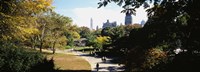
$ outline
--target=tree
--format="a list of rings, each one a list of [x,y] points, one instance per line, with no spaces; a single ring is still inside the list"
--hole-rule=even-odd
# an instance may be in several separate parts
[[[79,30],[80,28],[80,33],[79,33],[81,36],[81,38],[86,38],[91,35],[91,32],[89,28],[87,27],[80,27]]]
[[[67,39],[67,45],[72,46],[74,46],[74,40],[77,39],[75,40],[80,39],[81,36],[79,34],[79,29],[77,25],[74,25],[68,24],[66,30],[65,35]]]
[[[108,36],[98,36],[100,37],[96,37],[94,46],[95,48],[96,49],[100,51],[103,47],[103,45],[109,44],[110,42],[110,37]]]
[[[123,29],[125,28],[122,26],[118,26],[113,28],[108,27],[103,29],[101,33],[102,36],[107,36],[111,37],[112,42],[114,42],[119,38],[125,35],[125,31]]]
[[[146,4],[150,4],[153,2],[154,6],[150,8],[147,10],[149,19],[143,28],[136,32],[135,33],[134,29],[130,35],[130,37],[132,44],[131,49],[128,54],[126,67],[129,67],[125,70],[132,71],[176,71],[180,70],[185,71],[198,70],[198,69],[195,65],[200,64],[198,61],[200,57],[199,58],[198,53],[194,53],[195,51],[199,51],[200,42],[197,34],[197,30],[200,30],[199,24],[200,20],[194,20],[200,18],[200,17],[196,15],[200,13],[198,8],[194,8],[199,6],[200,1],[196,0],[104,0],[99,2],[100,6],[105,6],[110,2],[115,2],[119,4],[121,7],[130,5],[134,8],[132,9],[138,8],[143,5],[146,6]],[[151,56],[152,60],[148,60],[152,62],[147,63],[148,55],[145,55],[151,51],[152,50],[160,51],[159,54],[166,53],[167,53],[167,62],[160,62],[164,59],[159,60],[159,62],[156,62],[154,66],[151,67],[151,63],[156,60],[152,58],[157,58]],[[181,48],[181,50],[186,50],[188,51],[183,51],[179,54],[175,56],[173,51],[177,49],[177,48]],[[150,66],[140,66],[145,64]],[[177,66],[173,69],[173,65]],[[184,60],[184,62],[182,61],[180,60]]]
[[[47,32],[47,36],[48,38],[46,39],[47,45],[50,44],[50,48],[52,48],[53,52],[54,55],[55,51],[55,47],[57,48],[64,47],[66,44],[67,39],[66,38],[64,34],[66,30],[67,26],[66,25],[71,23],[70,18],[57,14],[54,12],[53,12],[48,16],[46,17],[51,19],[49,20],[50,22],[47,27],[48,28]]]
[[[37,24],[36,19],[37,21],[37,16],[46,12],[52,8],[51,5],[51,0],[45,1],[38,1],[40,0],[35,1],[29,0],[30,1],[22,0],[18,1],[14,0],[1,0],[0,5],[1,6],[0,11],[1,18],[0,22],[1,26],[0,30],[2,34],[1,35],[2,40],[0,41],[4,41],[2,43],[11,43],[15,42],[16,45],[24,44],[22,42],[26,41],[32,34],[34,34],[38,33]],[[42,8],[39,8],[37,7],[41,5],[42,5]]]
[[[47,64],[42,66],[46,67],[50,67],[47,70],[53,71],[54,69],[53,61],[51,61],[51,64],[48,64],[44,61],[49,61],[47,60],[43,61],[43,59],[46,59],[40,54],[35,52],[31,52],[33,51],[28,49],[25,50],[25,47],[29,47],[29,41],[33,41],[35,45],[35,41],[37,40],[34,40],[37,35],[39,35],[40,31],[38,28],[39,26],[38,20],[39,16],[41,16],[46,14],[52,9],[51,2],[52,4],[52,0],[0,0],[0,52],[0,71],[3,72],[28,72],[35,69],[32,68],[41,62],[40,66],[38,65],[37,67],[41,68],[41,64]],[[40,71],[41,71],[41,69],[37,69]],[[42,70],[44,69],[46,68],[42,68]],[[48,65],[50,66],[45,66]]]
[[[46,27],[48,23],[47,24],[48,21],[49,20],[44,17],[41,17],[38,21],[39,24],[41,24],[39,30],[41,30],[40,35],[39,33],[38,38],[40,42],[40,46],[39,49],[40,47],[40,52],[42,52],[43,44],[44,44],[44,40],[46,33],[47,29],[46,31]]]
[[[50,13],[44,16],[44,18],[45,22],[43,22],[47,25],[43,26],[43,24],[40,29],[41,30],[42,30],[44,31],[40,31],[44,33],[39,34],[42,35],[39,37],[42,37],[43,34],[43,37],[44,35],[43,40],[42,42],[39,42],[44,44],[43,46],[47,48],[51,48],[54,54],[57,47],[58,48],[63,48],[67,43],[67,39],[65,35],[65,34],[68,30],[68,27],[66,26],[70,26],[72,21],[71,20],[69,17],[66,17],[58,14],[54,12],[50,12]],[[75,37],[73,38],[79,38],[79,35],[76,34],[78,33],[74,34],[73,33],[71,34]],[[43,30],[44,28],[45,30]],[[41,39],[43,38],[39,38]]]

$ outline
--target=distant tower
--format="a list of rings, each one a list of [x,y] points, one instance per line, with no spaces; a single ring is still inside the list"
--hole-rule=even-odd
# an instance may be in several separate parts
[[[125,21],[125,25],[133,24],[132,23],[132,17],[130,11],[128,11],[127,13],[126,11]]]
[[[120,23],[120,27],[121,26],[124,24]]]
[[[92,31],[93,27],[93,19],[91,17],[90,24],[90,28]]]
[[[146,22],[143,20],[141,22],[142,28],[144,26]]]
[[[100,27],[96,26],[96,30],[100,29],[98,28]]]

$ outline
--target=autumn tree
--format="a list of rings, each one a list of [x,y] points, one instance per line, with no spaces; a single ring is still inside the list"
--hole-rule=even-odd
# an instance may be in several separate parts
[[[65,34],[65,35],[67,39],[67,45],[70,46],[74,46],[74,40],[77,40],[81,38],[80,34],[78,33],[80,32],[78,26],[76,25],[68,24],[67,27]]]
[[[126,68],[127,66],[126,70],[131,72],[134,71],[187,71],[198,70],[197,65],[199,65],[200,63],[198,62],[199,58],[200,60],[199,53],[193,53],[199,51],[200,41],[200,40],[197,34],[198,30],[200,30],[199,23],[199,18],[198,14],[200,13],[198,8],[196,7],[200,7],[198,3],[200,3],[200,1],[198,0],[102,0],[99,2],[99,6],[105,6],[111,2],[115,2],[116,3],[123,8],[126,8],[127,6],[131,6],[133,11],[137,8],[138,8],[142,6],[149,9],[147,9],[148,17],[149,18],[147,22],[143,28],[139,30],[132,30],[129,40],[130,40],[131,44],[129,53],[127,53]],[[179,48],[183,51],[176,55],[173,51]],[[149,7],[150,4],[153,4],[153,6]],[[155,58],[158,57],[160,58]],[[167,58],[162,58],[165,57]]]
[[[48,19],[48,23],[46,27],[47,28],[46,30],[46,34],[45,32],[46,37],[44,38],[45,40],[45,45],[46,47],[50,47],[53,51],[54,54],[55,52],[55,47],[58,48],[62,48],[67,44],[67,40],[65,36],[65,34],[67,27],[66,25],[70,24],[71,22],[70,18],[54,13],[56,12],[51,12],[47,17],[46,15],[46,19]]]
[[[90,29],[87,27],[80,27],[79,30],[80,28],[80,32],[81,38],[87,38],[87,35],[88,37],[91,33]]]
[[[31,72],[29,71],[34,70],[33,67],[34,66],[39,65],[39,63],[44,63],[44,64],[48,62],[48,60],[43,61],[43,59],[45,59],[42,54],[34,52],[31,51],[33,50],[25,49],[25,47],[29,47],[28,41],[32,41],[30,39],[34,40],[34,35],[38,35],[40,32],[39,28],[38,30],[39,24],[37,20],[38,20],[39,16],[46,14],[48,11],[52,9],[51,2],[52,4],[52,0],[0,0],[0,52],[0,71],[3,72]],[[52,71],[54,70],[53,63],[52,64],[47,64],[45,65],[50,65],[53,67],[50,67],[46,70]],[[41,68],[39,71],[46,69],[39,66],[37,67]],[[45,66],[43,67],[47,67],[49,66]]]
[[[36,28],[38,24],[37,21],[37,19],[38,15],[42,14],[46,12],[52,8],[51,5],[51,0],[46,1],[42,0],[38,0],[34,1],[30,0],[22,0],[18,1],[14,0],[1,0],[0,5],[1,6],[0,11],[1,18],[0,22],[1,26],[0,30],[2,34],[1,35],[1,41],[3,41],[2,43],[11,43],[15,42],[16,46],[17,45],[23,44],[21,42],[27,41],[29,37],[33,34],[35,34],[39,32],[37,28]]]
[[[97,38],[96,36],[94,47],[96,49],[99,51],[102,50],[103,46],[103,45],[110,44],[110,37],[108,36],[98,36]]]

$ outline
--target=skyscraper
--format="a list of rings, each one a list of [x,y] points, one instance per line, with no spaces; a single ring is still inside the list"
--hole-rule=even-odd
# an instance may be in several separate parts
[[[93,27],[93,19],[91,17],[90,22],[90,28],[92,31]]]
[[[116,21],[112,22],[108,22],[110,21],[108,19],[107,22],[103,23],[102,29],[103,27],[103,29],[107,27],[116,27],[117,26],[117,22]]]
[[[100,29],[98,28],[100,27],[96,26],[96,30]]]
[[[125,25],[133,24],[132,23],[132,17],[130,11],[128,11],[126,12],[125,21]]]
[[[142,28],[144,26],[146,22],[143,20],[141,22]]]

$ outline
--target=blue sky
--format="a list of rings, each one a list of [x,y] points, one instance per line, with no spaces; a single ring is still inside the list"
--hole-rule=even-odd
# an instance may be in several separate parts
[[[102,27],[103,22],[106,22],[107,18],[108,20],[109,18],[110,22],[117,21],[117,24],[120,25],[121,23],[124,24],[124,20],[125,14],[121,13],[122,8],[113,3],[109,4],[108,6],[97,9],[99,0],[54,0],[53,5],[56,8],[53,10],[60,14],[66,16],[71,17],[73,19],[73,23],[79,26],[85,26],[89,27],[90,23],[90,20],[92,17],[93,21],[93,28],[96,28],[96,26]],[[142,19],[143,20],[147,21],[146,13],[143,8],[139,8],[137,11],[136,16],[133,16],[133,23],[140,23]]]
[[[98,6],[97,5],[97,3],[95,3],[99,1],[97,0],[54,0],[53,5],[54,7],[55,5],[55,11],[60,14],[67,16],[74,17],[74,13],[73,12],[72,13],[73,9],[77,8],[92,7]]]

